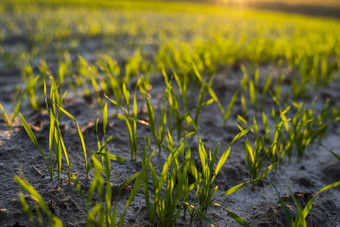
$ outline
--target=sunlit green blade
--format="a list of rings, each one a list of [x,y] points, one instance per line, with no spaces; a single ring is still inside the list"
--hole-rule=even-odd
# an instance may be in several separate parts
[[[329,148],[319,141],[318,140],[318,144],[322,146],[323,147],[332,154],[333,154],[333,156],[337,158],[338,161],[340,161],[340,155],[337,155],[336,153],[329,149]]]
[[[61,107],[59,105],[59,109],[72,120],[76,123],[78,131],[79,137],[81,141],[82,146],[84,154],[85,164],[85,168],[87,168],[87,154],[85,144],[84,138],[81,130],[79,125],[77,121],[71,114]]]
[[[207,88],[209,93],[213,100],[217,103],[218,107],[219,108],[221,113],[222,113],[222,116],[225,116],[226,114],[224,109],[217,96],[211,87],[209,87]]]
[[[124,209],[124,210],[121,216],[119,221],[118,226],[123,226],[124,222],[124,218],[128,208],[131,203],[133,199],[137,194],[141,184],[142,180],[142,176],[140,172],[136,174],[135,174],[127,180],[123,186],[121,187],[123,187],[130,182],[135,179],[136,179],[135,183],[129,197]]]
[[[111,154],[110,154],[106,156],[109,157],[108,158],[114,161],[124,162],[128,161],[127,160],[121,157]],[[101,156],[105,156],[107,155],[104,153],[96,153]]]
[[[11,126],[13,124],[14,120],[18,113],[21,103],[21,99],[20,98],[14,109],[13,114],[11,121]],[[0,105],[1,107],[1,103]]]
[[[206,223],[206,224],[214,226],[212,221],[202,212],[194,206],[192,205],[187,204],[189,203],[184,203],[188,206],[194,210],[200,218],[200,219]]]
[[[288,221],[290,225],[291,226],[292,226],[293,220],[292,216],[291,215],[287,206],[282,199],[279,192],[278,191],[278,190],[275,185],[269,177],[268,180],[272,186],[275,190],[277,195],[279,198],[281,205],[281,206]]]
[[[220,160],[219,160],[215,170],[214,176],[214,180],[215,179],[217,175],[225,163],[230,153],[231,149],[230,145],[224,152],[221,157]]]
[[[66,162],[68,170],[68,177],[70,181],[71,179],[70,168],[70,164],[67,152],[66,147],[64,143],[64,141],[61,134],[59,127],[59,124],[58,127],[56,130],[56,131],[58,134],[58,139],[60,140],[61,146],[63,150],[64,155]]]
[[[5,111],[1,103],[0,104],[0,110],[1,110],[8,125],[9,126],[11,126],[11,123],[6,112]]]
[[[105,136],[107,124],[107,104],[106,102],[104,106],[103,117],[103,132]]]
[[[69,90],[65,91],[60,100],[60,105],[61,103],[64,99],[66,96],[68,92],[68,91]]]
[[[310,201],[309,199],[309,201],[305,207],[303,211],[303,216],[305,220],[307,216],[312,208],[314,201],[315,197],[321,193],[332,188],[336,187],[340,185],[340,181],[333,183],[323,188],[314,195]]]
[[[253,124],[252,126],[251,126],[248,128],[243,130],[234,137],[231,143],[232,144],[237,140],[239,139],[249,132],[254,126]]]
[[[224,122],[226,122],[229,118],[232,110],[236,102],[238,94],[238,89],[234,94],[229,104],[226,114],[224,116]]]
[[[224,207],[217,203],[213,204],[216,206],[220,206],[221,207],[228,212],[229,215],[236,221],[241,225],[244,227],[250,227],[250,226],[244,219],[240,217],[236,214],[230,210]]]
[[[25,198],[21,192],[19,194],[20,201],[24,210],[28,217],[30,222],[33,222],[33,214],[28,204],[25,199]]]
[[[238,191],[244,187],[248,184],[250,183],[250,181],[246,181],[248,182],[245,182],[235,186],[228,190],[224,193],[221,195],[224,196],[229,195],[234,193]]]
[[[255,164],[253,163],[255,163],[253,151],[252,147],[248,139],[246,139],[245,145],[245,149],[247,153],[247,156],[250,157],[251,163]]]
[[[55,216],[53,214],[49,209],[47,205],[41,196],[27,180],[23,180],[18,176],[14,176],[14,180],[24,189],[30,194],[32,199],[35,200],[43,211],[48,217],[50,221],[50,225],[51,224],[54,222],[56,225],[57,226],[63,226],[63,225],[59,219]]]
[[[27,133],[34,144],[40,153],[44,160],[47,165],[46,160],[46,159],[41,148],[40,147],[40,146],[34,134],[24,118],[21,114],[20,112],[19,115],[19,116],[24,127]],[[49,167],[48,168],[49,170]],[[52,175],[51,176],[52,178]]]

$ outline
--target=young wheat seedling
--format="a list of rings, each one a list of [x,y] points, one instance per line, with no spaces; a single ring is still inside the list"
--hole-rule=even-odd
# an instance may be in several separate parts
[[[11,131],[15,118],[17,115],[18,114],[21,103],[21,99],[20,98],[16,105],[13,112],[12,118],[10,120],[9,118],[3,107],[1,103],[0,104],[0,109],[2,112],[6,122],[7,122],[7,124]]]
[[[154,110],[152,103],[147,92],[146,85],[143,77],[140,79],[141,83],[139,83],[140,89],[141,91],[144,95],[147,108],[147,110],[149,121],[149,125],[151,129],[154,138],[157,144],[159,150],[159,154],[161,153],[161,149],[163,140],[164,138],[166,126],[167,116],[165,108],[165,104],[166,96],[167,98],[169,91],[169,90],[168,86],[164,92],[162,102],[162,107],[159,121],[158,130],[157,130],[156,126],[156,122]]]
[[[105,96],[110,102],[119,107],[122,109],[124,114],[113,114],[112,116],[116,117],[125,121],[126,125],[128,129],[130,145],[131,155],[131,159],[137,159],[137,104],[136,91],[135,91],[133,99],[133,117],[130,116],[130,94],[128,90],[127,91],[126,86],[127,85],[123,84],[123,94],[125,101],[125,107],[116,101],[111,99],[107,96],[105,94]]]

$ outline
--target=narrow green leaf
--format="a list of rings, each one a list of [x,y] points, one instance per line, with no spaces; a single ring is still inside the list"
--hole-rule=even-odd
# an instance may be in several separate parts
[[[65,91],[60,100],[60,105],[61,103],[64,99],[66,96],[68,92],[68,91],[69,90]]]
[[[87,207],[88,210],[89,208],[87,202],[86,202],[84,194],[80,184],[76,176],[74,175],[76,174],[72,174],[72,179],[75,184],[75,186],[83,202]]]
[[[20,112],[19,115],[19,116],[24,127],[24,128],[32,141],[40,153],[44,160],[47,165],[46,160],[46,159],[44,155],[34,134],[24,118],[21,114]]]
[[[80,138],[83,150],[85,162],[85,168],[87,168],[87,154],[84,138],[82,132],[78,123],[76,119],[68,112],[63,108],[60,106],[59,105],[59,109],[72,120],[76,123],[78,131],[79,137]]]
[[[326,146],[322,143],[320,141],[316,142],[328,151],[335,157],[336,157],[339,162],[340,160],[340,155],[338,155]]]
[[[137,194],[141,184],[142,180],[142,176],[140,172],[136,174],[129,178],[127,182],[129,182],[136,178],[136,180],[131,193],[126,204],[123,212],[121,216],[119,221],[118,226],[123,226],[124,223],[123,223],[126,212],[133,199],[136,195]],[[129,183],[127,183],[123,185],[123,187],[127,184]]]
[[[243,130],[234,137],[230,145],[234,143],[234,142],[242,137],[250,131],[254,126],[253,124],[252,126],[251,126],[248,128]]]
[[[199,135],[198,130],[195,124],[190,116],[189,115],[185,117],[187,118],[185,118],[188,124],[188,125],[192,125],[194,129],[197,134],[198,135]]]
[[[242,123],[246,125],[248,125],[248,123],[241,115],[237,115],[237,121]]]
[[[266,93],[270,87],[271,83],[272,77],[271,75],[267,75],[267,77],[266,77],[264,85],[262,94],[266,94]]]
[[[250,227],[250,225],[242,218],[230,210],[224,207],[217,203],[216,203],[213,205],[221,207],[228,212],[229,215],[237,222],[244,227]]]
[[[249,82],[249,92],[250,98],[253,104],[254,104],[255,106],[256,102],[255,87],[253,82],[251,79]]]
[[[220,144],[218,143],[214,149],[213,154],[209,162],[210,162],[209,164],[209,168],[212,170],[215,164],[218,152],[219,152]]]
[[[106,156],[108,157],[108,158],[112,160],[121,162],[125,162],[128,161],[124,158],[111,154],[110,154]],[[105,156],[107,155],[104,153],[97,153],[98,155],[106,157]]]
[[[208,91],[213,100],[217,103],[218,107],[219,108],[222,115],[223,116],[227,115],[225,114],[225,110],[224,110],[222,105],[219,100],[217,96],[211,87],[208,87]]]
[[[224,196],[232,194],[238,191],[244,187],[248,184],[250,183],[250,181],[246,181],[248,182],[245,182],[235,186],[228,190],[224,193],[220,196]]]
[[[63,226],[60,220],[55,216],[53,214],[49,209],[47,205],[39,193],[34,188],[26,179],[22,180],[19,176],[14,176],[14,180],[24,189],[30,194],[32,199],[35,200],[43,211],[48,217],[50,221],[50,225],[53,222],[57,222],[55,223],[59,225],[57,226]]]
[[[149,138],[148,134],[147,134],[145,139],[143,156],[142,165],[142,171],[143,185],[144,195],[147,211],[149,219],[152,226],[154,223],[154,212],[152,211],[153,209],[150,202],[149,192],[148,185],[149,187],[148,180],[148,167],[147,148]],[[148,146],[149,150],[151,148]]]
[[[24,210],[28,217],[30,222],[33,222],[33,214],[27,202],[26,201],[26,200],[21,192],[19,194],[20,201]]]
[[[14,109],[11,121],[11,126],[12,126],[16,116],[17,116],[21,103],[21,99],[20,98]]]
[[[247,137],[245,144],[245,148],[246,154],[249,158],[250,156],[251,163],[254,164],[255,164],[254,159],[253,150],[251,145]]]
[[[6,112],[5,111],[1,103],[0,104],[0,109],[2,112],[7,123],[9,127],[11,127],[11,123]]]
[[[64,153],[64,155],[66,162],[68,170],[68,175],[69,181],[71,180],[70,169],[70,165],[68,156],[65,144],[64,143],[60,130],[59,126],[59,124],[57,129],[56,127],[56,131],[58,134],[58,138],[60,141],[60,143]]]
[[[229,118],[232,110],[236,102],[238,94],[238,89],[234,94],[229,104],[226,114],[224,116],[224,122],[226,122]]]
[[[203,221],[207,224],[211,226],[214,226],[213,222],[207,217],[207,215],[202,212],[194,206],[192,205],[187,204],[189,203],[184,203],[188,206],[189,206],[195,211],[202,221]]]
[[[53,111],[49,111],[50,118],[50,122],[49,137],[49,152],[50,170],[50,174],[52,174],[53,165],[52,164],[52,153],[54,137],[55,125],[55,121],[56,121],[52,112]]]
[[[214,181],[216,177],[226,161],[229,155],[231,150],[231,146],[229,146],[224,152],[221,157],[216,167],[215,172],[213,178]]]
[[[325,191],[338,186],[340,185],[340,181],[333,183],[323,188],[315,194],[309,202],[308,202],[303,211],[303,215],[304,219],[306,218],[312,208],[314,201],[314,200],[316,197],[316,196]]]
[[[104,106],[103,117],[103,130],[104,136],[106,134],[107,120],[107,104],[106,102]]]
[[[275,190],[277,195],[279,198],[281,205],[281,206],[288,221],[290,226],[292,226],[293,220],[292,215],[290,213],[288,208],[282,199],[279,192],[278,191],[278,190],[275,185],[269,177],[268,180],[272,186]]]
[[[286,131],[288,132],[289,131],[289,127],[287,118],[286,117],[286,113],[290,110],[291,106],[289,106],[283,111],[281,111],[280,115],[281,119],[286,123],[284,123]]]

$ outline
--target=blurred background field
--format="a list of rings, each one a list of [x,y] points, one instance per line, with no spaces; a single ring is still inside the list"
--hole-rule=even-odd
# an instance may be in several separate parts
[[[171,67],[182,71],[180,64],[185,65],[191,61],[199,62],[200,68],[206,67],[209,72],[213,73],[220,67],[228,66],[239,60],[245,60],[255,64],[262,62],[269,62],[275,64],[286,64],[290,67],[302,67],[309,62],[318,62],[325,61],[330,62],[327,72],[339,67],[339,60],[334,56],[339,56],[339,20],[309,17],[279,12],[258,11],[244,7],[234,7],[219,3],[215,4],[159,1],[68,1],[11,1],[3,0],[0,5],[0,71],[19,71],[28,65],[36,67],[45,62],[53,69],[56,62],[66,61],[66,55],[74,62],[78,54],[88,60],[93,61],[105,55],[112,57],[121,64],[124,69],[128,62],[131,66],[128,71],[146,73],[157,71],[162,68]],[[328,0],[322,2],[332,7],[337,1]],[[280,1],[280,3],[290,5],[292,1]],[[244,4],[248,1],[237,1]]]

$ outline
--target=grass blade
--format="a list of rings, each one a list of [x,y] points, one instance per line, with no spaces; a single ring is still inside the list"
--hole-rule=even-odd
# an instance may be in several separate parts
[[[235,186],[228,190],[224,193],[220,196],[224,196],[232,194],[238,191],[244,187],[248,184],[250,183],[250,181],[246,181],[248,182],[245,182]]]
[[[9,127],[11,127],[11,123],[8,116],[3,107],[1,103],[0,104],[0,109],[3,113],[5,119]]]
[[[26,200],[22,193],[20,191],[19,195],[20,201],[24,210],[28,217],[30,222],[33,222],[33,214],[27,202],[26,201]]]
[[[213,177],[213,181],[214,180],[221,169],[226,161],[229,155],[231,150],[231,146],[229,146],[224,152],[221,157],[216,167],[215,172]]]
[[[68,177],[69,181],[71,181],[70,166],[70,164],[67,152],[66,147],[64,143],[60,129],[57,120],[56,123],[57,127],[55,129],[57,134],[57,138],[60,142],[65,158],[68,170]]]
[[[13,114],[11,120],[11,127],[12,127],[14,120],[18,113],[21,103],[21,98],[16,105],[14,109]]]
[[[103,130],[104,136],[102,137],[104,137],[106,133],[107,121],[107,104],[106,102],[104,106],[103,119]]]
[[[253,125],[248,128],[243,130],[235,136],[230,144],[230,145],[232,144],[237,140],[249,132],[255,125]]]
[[[338,181],[323,188],[315,194],[309,202],[308,202],[303,211],[303,215],[304,219],[305,219],[312,208],[315,197],[321,193],[332,188],[336,187],[340,185],[340,181]]]
[[[224,207],[217,203],[213,204],[216,206],[218,206],[222,208],[227,211],[230,216],[241,225],[244,227],[250,227],[250,225],[242,218],[230,210]]]
[[[229,104],[226,114],[224,116],[224,125],[225,125],[230,116],[232,110],[236,102],[238,93],[238,89],[234,94]]]
[[[202,221],[203,221],[207,224],[211,226],[214,226],[213,222],[202,212],[194,206],[187,203],[187,202],[183,203],[189,208],[189,207],[193,209],[195,211]]]
[[[338,155],[326,146],[322,143],[320,141],[316,142],[328,151],[335,157],[336,157],[339,162],[340,160],[340,155]]]
[[[111,154],[106,155],[106,153],[97,153],[98,155],[106,157],[104,156],[107,156],[110,160],[122,162],[126,162],[127,160],[121,157]]]
[[[124,183],[122,187],[123,187],[130,182],[135,179],[136,179],[132,192],[131,192],[122,214],[119,221],[118,226],[123,226],[123,223],[126,212],[129,206],[133,199],[136,195],[137,194],[141,184],[142,180],[142,175],[139,171],[139,173],[135,174],[127,180],[125,184]]]
[[[87,154],[84,138],[82,132],[78,123],[76,119],[68,112],[63,108],[60,106],[59,105],[59,109],[72,120],[76,123],[78,131],[79,137],[81,141],[82,146],[84,154],[85,163],[85,167],[87,170]]]
[[[53,226],[63,226],[63,225],[59,219],[50,211],[47,205],[44,200],[38,192],[26,179],[22,180],[19,176],[14,176],[14,180],[24,189],[30,194],[32,199],[36,201],[40,207],[48,217],[50,221],[50,225]]]
[[[50,170],[48,165],[46,161],[46,159],[40,146],[34,134],[28,124],[24,118],[21,114],[20,112],[19,115],[19,116],[24,127],[24,128],[32,141],[40,153],[44,160],[49,170]],[[53,177],[50,171],[50,175],[52,179]]]
[[[282,199],[279,192],[278,191],[278,190],[275,185],[269,177],[268,180],[269,182],[275,190],[277,194],[277,195],[279,198],[281,205],[281,206],[288,221],[290,226],[292,226],[293,220],[292,215],[291,215],[287,206]]]

